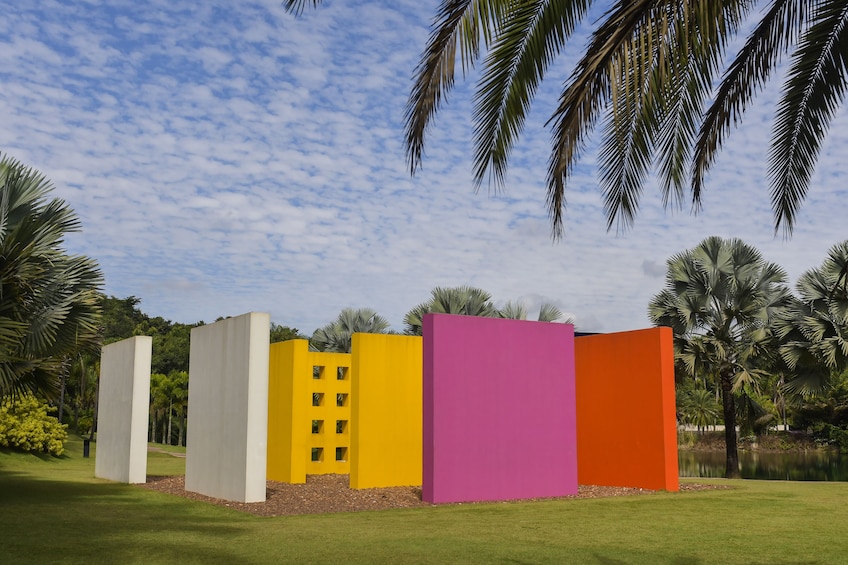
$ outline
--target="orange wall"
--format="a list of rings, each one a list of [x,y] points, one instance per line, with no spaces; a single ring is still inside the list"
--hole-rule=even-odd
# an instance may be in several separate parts
[[[578,483],[587,485],[620,486],[672,491],[679,491],[672,331],[666,327],[635,331],[575,337]]]

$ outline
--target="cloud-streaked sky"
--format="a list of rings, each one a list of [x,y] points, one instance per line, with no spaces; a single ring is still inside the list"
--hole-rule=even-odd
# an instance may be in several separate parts
[[[766,175],[766,153],[775,101],[774,88],[759,97],[713,167],[700,214],[662,209],[657,186],[647,185],[635,227],[624,233],[607,232],[592,150],[581,160],[568,189],[564,240],[553,243],[545,205],[545,179],[551,131],[544,127],[560,89],[585,44],[585,37],[570,42],[549,73],[514,155],[503,194],[472,191],[472,82],[459,83],[431,129],[423,170],[410,178],[401,145],[403,114],[413,74],[439,2],[435,0],[330,0],[297,19],[285,13],[278,0],[185,2],[113,0],[31,1],[6,8],[0,26],[0,150],[43,172],[82,219],[84,232],[68,237],[67,249],[97,258],[104,272],[108,295],[141,297],[144,312],[187,323],[253,311],[268,311],[275,322],[309,333],[333,319],[343,307],[372,307],[401,331],[404,313],[427,298],[433,286],[475,285],[490,291],[497,303],[520,299],[532,310],[549,301],[575,316],[579,330],[604,332],[648,327],[647,302],[663,287],[666,258],[712,235],[741,238],[787,270],[792,285],[802,272],[821,263],[832,245],[847,238],[848,123],[842,112],[832,126],[792,239],[774,236]]]

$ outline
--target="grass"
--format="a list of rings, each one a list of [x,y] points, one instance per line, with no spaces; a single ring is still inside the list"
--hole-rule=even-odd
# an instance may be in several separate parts
[[[0,450],[0,531],[4,532],[0,560],[4,563],[340,563],[764,563],[839,563],[848,560],[848,542],[844,534],[848,521],[848,484],[747,481],[717,481],[734,487],[729,490],[585,500],[568,500],[525,503],[456,505],[390,511],[270,518],[260,518],[225,508],[93,478],[94,458],[82,459],[82,440],[72,439],[63,458],[43,457]],[[149,474],[167,474],[185,460],[162,453],[150,453]]]

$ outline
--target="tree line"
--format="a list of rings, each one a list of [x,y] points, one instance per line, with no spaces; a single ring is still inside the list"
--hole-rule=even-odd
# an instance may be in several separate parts
[[[820,265],[804,273],[791,293],[782,267],[764,260],[759,251],[739,240],[711,237],[669,259],[665,288],[652,299],[647,310],[654,324],[672,327],[674,334],[680,420],[702,427],[718,421],[725,423],[728,476],[737,476],[736,423],[745,433],[765,430],[775,420],[810,429],[825,441],[848,447],[848,387],[845,370],[848,357],[848,241],[835,245]],[[100,346],[135,335],[153,336],[150,439],[167,443],[185,442],[190,329],[204,323],[182,324],[142,313],[137,297],[118,298],[102,295],[102,274],[93,259],[67,254],[62,245],[65,234],[80,230],[78,218],[64,201],[48,197],[53,186],[39,173],[8,157],[0,156],[0,387],[3,407],[34,394],[53,403],[59,420],[93,437],[96,421]],[[423,316],[429,312],[526,319],[527,307],[516,301],[497,308],[488,292],[476,287],[435,288],[427,299],[405,314],[403,333],[420,336]],[[344,309],[334,321],[314,331],[309,341],[312,350],[350,352],[350,336],[356,332],[392,332],[386,319],[367,309]],[[271,324],[271,342],[304,337],[296,328]],[[544,304],[538,318],[544,321],[565,321],[556,306]]]
[[[679,417],[701,428],[720,421],[725,427],[726,477],[739,477],[736,425],[740,423],[743,433],[762,433],[773,423],[790,421],[797,427],[810,428],[824,440],[848,447],[848,405],[846,401],[848,354],[848,240],[833,246],[820,266],[808,270],[799,278],[794,295],[786,284],[786,272],[778,265],[765,261],[759,251],[740,240],[711,237],[669,259],[665,288],[652,299],[647,312],[655,325],[672,327],[674,333]]]

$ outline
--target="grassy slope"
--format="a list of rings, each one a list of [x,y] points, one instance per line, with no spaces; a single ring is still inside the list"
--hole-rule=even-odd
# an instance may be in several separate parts
[[[0,560],[4,563],[67,562],[71,563],[168,562],[274,563],[278,562],[465,563],[836,563],[848,560],[848,544],[844,532],[848,522],[848,484],[733,481],[734,490],[605,499],[455,506],[335,515],[259,518],[227,509],[93,478],[94,458],[83,460],[81,442],[74,440],[63,458],[46,458],[0,451]],[[165,454],[150,454],[149,474],[177,472],[184,461]]]

